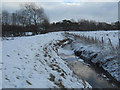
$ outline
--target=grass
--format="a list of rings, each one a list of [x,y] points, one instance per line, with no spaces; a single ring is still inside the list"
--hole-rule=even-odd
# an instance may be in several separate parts
[[[54,75],[50,73],[50,77],[49,80],[53,82],[55,82],[53,83],[57,85],[57,86],[61,88],[65,88],[66,87],[62,84],[62,80],[60,78],[57,83],[55,80],[55,76]]]
[[[113,45],[112,40],[108,37],[108,42],[106,41],[105,40],[103,36],[102,36],[100,41],[96,36],[91,36],[79,35],[67,33],[68,34],[74,36],[75,39],[80,39],[81,41],[81,43],[88,45],[95,45],[100,48],[104,50],[106,50],[106,47],[109,51],[108,50],[109,54],[111,52],[112,54],[116,54],[114,53],[118,52],[119,47],[120,49],[119,45],[115,46]],[[106,37],[110,35],[106,34],[106,36],[104,37]]]
[[[49,80],[53,82],[55,81],[55,76],[54,75],[50,73],[50,76]]]

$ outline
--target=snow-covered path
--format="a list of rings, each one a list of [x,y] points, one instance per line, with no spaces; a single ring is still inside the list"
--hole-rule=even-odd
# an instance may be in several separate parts
[[[15,38],[14,40],[3,40],[2,53],[2,63],[1,61],[2,67],[2,88],[83,88],[92,87],[85,81],[86,82],[83,81],[75,75],[73,73],[68,67],[66,62],[62,60],[60,56],[58,55],[57,51],[59,47],[56,45],[60,42],[59,41],[66,39],[65,38],[61,33],[62,32],[58,32],[54,33],[49,33],[47,34],[34,36],[26,37]]]

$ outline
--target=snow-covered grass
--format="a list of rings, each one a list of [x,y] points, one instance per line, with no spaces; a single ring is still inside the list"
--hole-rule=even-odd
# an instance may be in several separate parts
[[[56,43],[60,43],[58,42],[65,39],[65,38],[62,34],[62,32],[56,32],[54,33],[50,33],[42,35],[39,35],[27,37],[18,37],[13,39],[15,40],[3,40],[2,55],[2,88],[84,88],[91,87],[87,82],[82,80],[75,75],[73,73],[68,67],[66,62],[62,60],[62,59],[57,53],[59,48]]]
[[[100,42],[104,44],[104,45],[108,44],[106,45],[111,45],[116,48],[117,47],[119,46],[119,36],[120,32],[116,30],[117,31],[95,31],[81,32],[70,32],[70,33],[81,36],[82,37],[86,37],[86,39],[89,39],[95,41],[95,40]]]
[[[120,43],[119,41],[120,37],[119,36],[120,32],[116,30],[117,31],[99,31],[83,32],[70,32],[68,33],[73,34],[75,41],[76,42],[78,43],[74,45],[77,45],[77,47],[80,43],[83,44],[84,48],[86,48],[88,50],[92,50],[94,52],[100,52],[104,54],[105,55],[109,56],[113,55],[111,56],[117,55],[117,58],[119,58],[119,53],[120,55],[119,50],[120,50],[119,46],[120,48],[119,43]],[[79,49],[78,46],[77,49]]]
[[[120,51],[119,44],[119,31],[92,31],[90,32],[68,32],[67,31],[66,36],[69,38],[73,40],[72,45],[73,51],[78,51],[83,52],[80,54],[84,57],[88,58],[88,60],[95,55],[98,55],[94,57],[96,58],[92,58],[91,62],[92,61],[94,63],[98,63],[99,65],[100,66],[104,68],[104,70],[105,70],[111,74],[116,80],[120,81],[120,70],[119,68],[120,62],[119,54],[120,55],[119,49]]]
[[[0,36],[0,89],[3,89],[1,88],[2,86],[2,70],[1,72],[2,68],[2,38]]]

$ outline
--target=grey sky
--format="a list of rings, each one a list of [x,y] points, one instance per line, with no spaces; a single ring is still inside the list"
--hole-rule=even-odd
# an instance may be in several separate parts
[[[50,22],[56,21],[60,21],[64,19],[76,19],[74,20],[82,19],[86,19],[98,21],[107,22],[109,23],[114,22],[118,20],[118,3],[116,2],[75,2],[77,3],[68,2],[70,3],[66,2],[40,2],[42,3],[38,2],[35,4],[42,6],[44,8],[45,12],[49,18],[50,20]],[[3,10],[7,10],[11,12],[15,11],[15,10],[19,9],[20,3],[16,2],[12,3],[14,2],[3,2],[2,4],[2,8]]]

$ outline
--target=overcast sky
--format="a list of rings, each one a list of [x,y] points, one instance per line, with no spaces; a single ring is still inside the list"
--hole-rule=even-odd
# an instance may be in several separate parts
[[[56,3],[55,0],[53,0],[50,2],[47,1],[49,0],[45,0],[43,1],[41,0],[42,2],[38,2],[39,0],[32,0],[31,1],[35,1],[37,5],[39,5],[43,7],[45,11],[45,12],[49,18],[50,20],[51,21],[49,22],[60,21],[64,19],[74,19],[76,20],[81,19],[85,19],[98,21],[111,23],[117,21],[118,19],[118,3],[117,1],[119,0],[107,0],[105,1],[110,1],[108,2],[104,2],[105,0],[102,1],[103,0],[95,0],[98,2],[96,2],[93,0],[90,1],[92,2],[86,2],[89,0],[78,0],[80,1],[76,0],[58,0]],[[18,2],[15,2],[15,0],[9,0],[9,2],[6,0],[3,1],[5,2],[2,2],[2,9],[4,10],[8,10],[9,12],[13,12],[19,9],[20,8],[20,4],[22,3]],[[21,2],[23,1],[21,0],[20,0]],[[30,0],[28,0],[26,1],[30,1]]]

